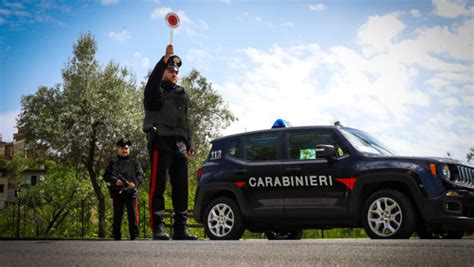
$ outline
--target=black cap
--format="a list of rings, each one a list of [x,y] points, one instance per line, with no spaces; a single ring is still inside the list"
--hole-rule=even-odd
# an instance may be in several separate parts
[[[133,143],[129,140],[125,138],[121,138],[123,139],[118,140],[116,144],[118,146],[116,147],[120,147],[131,146],[132,144]]]
[[[182,62],[179,56],[175,55],[173,55],[168,59],[166,64],[167,64],[166,68],[170,70],[178,72],[179,71],[179,67],[181,67],[182,63]]]

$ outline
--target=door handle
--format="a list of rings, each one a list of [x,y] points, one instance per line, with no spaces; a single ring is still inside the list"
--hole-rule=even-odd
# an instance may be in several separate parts
[[[296,167],[294,168],[285,168],[284,170],[285,174],[296,174],[300,172],[301,170],[300,168]]]
[[[248,171],[246,169],[243,169],[239,170],[234,170],[234,173],[238,175],[243,175],[247,173]]]

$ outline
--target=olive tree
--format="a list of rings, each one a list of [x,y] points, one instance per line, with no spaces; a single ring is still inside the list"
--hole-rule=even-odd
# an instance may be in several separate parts
[[[144,169],[148,169],[145,135],[142,131],[143,109],[143,82],[140,90],[137,89],[135,78],[127,69],[112,61],[102,68],[95,57],[97,50],[97,44],[94,37],[89,33],[81,35],[79,39],[73,46],[73,57],[67,62],[62,70],[63,83],[52,87],[41,86],[34,95],[27,95],[22,98],[22,110],[19,117],[17,127],[24,135],[26,140],[31,146],[31,154],[36,157],[42,157],[56,161],[74,169],[79,176],[89,179],[98,203],[98,236],[104,239],[106,218],[105,184],[101,175],[114,151],[114,141],[121,137],[127,137],[134,143],[133,149],[143,164]],[[190,98],[190,123],[198,155],[191,160],[190,172],[193,176],[206,157],[209,147],[209,141],[218,136],[223,129],[236,119],[220,95],[213,89],[211,84],[195,70],[180,80]],[[146,198],[147,187],[140,193]]]
[[[35,94],[22,97],[22,109],[18,121],[18,129],[24,134],[25,138],[33,147],[33,151],[40,152],[47,156],[76,169],[90,180],[93,189],[98,203],[98,237],[105,238],[105,197],[104,182],[100,175],[113,153],[115,140],[120,137],[125,136],[143,145],[144,137],[141,131],[141,120],[142,116],[141,95],[135,84],[135,78],[127,69],[112,61],[104,67],[100,66],[96,58],[97,44],[92,34],[82,34],[77,42],[73,46],[73,57],[67,62],[62,70],[63,83],[50,88],[41,86]]]

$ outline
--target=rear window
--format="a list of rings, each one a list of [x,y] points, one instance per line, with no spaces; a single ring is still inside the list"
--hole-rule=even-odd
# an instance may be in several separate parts
[[[263,161],[276,160],[278,152],[278,136],[274,133],[265,133],[246,137],[245,139],[244,154],[244,159],[250,161]]]
[[[239,150],[239,143],[237,139],[230,141],[227,150],[227,155],[230,156],[234,157],[239,158],[241,154]]]

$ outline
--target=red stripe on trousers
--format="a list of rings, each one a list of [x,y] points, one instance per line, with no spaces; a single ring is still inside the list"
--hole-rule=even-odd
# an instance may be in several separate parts
[[[158,165],[158,150],[153,150],[152,155],[152,174],[151,187],[149,195],[149,199],[150,219],[150,226],[153,232],[154,232],[153,211],[153,200],[156,182],[157,171]]]
[[[139,200],[137,196],[136,201],[136,208],[135,212],[136,224],[138,227],[139,220],[138,222],[139,218],[139,214],[138,210],[139,212],[138,208],[139,204],[138,206]]]

